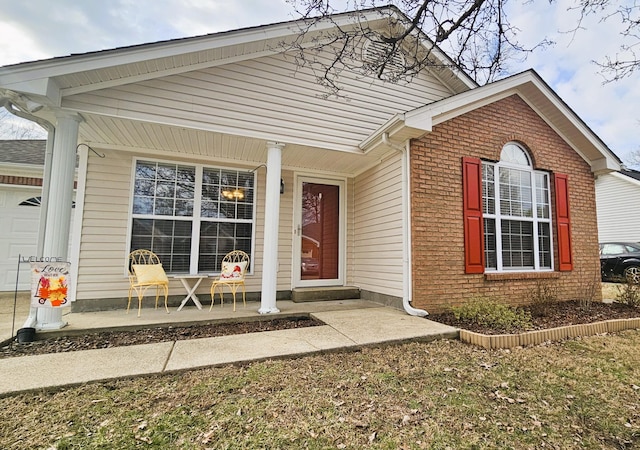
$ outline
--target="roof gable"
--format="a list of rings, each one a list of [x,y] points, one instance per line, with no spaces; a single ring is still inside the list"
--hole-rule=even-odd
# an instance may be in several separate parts
[[[0,87],[25,94],[54,106],[59,106],[61,97],[136,82],[282,53],[286,49],[286,45],[298,37],[304,21],[298,20],[192,37],[119,48],[0,67]],[[323,39],[326,31],[337,27],[356,27],[364,21],[373,28],[386,26],[389,13],[405,17],[396,7],[385,7],[334,15],[328,19],[315,22],[305,35],[304,40],[310,44],[316,39]],[[432,70],[453,92],[461,92],[476,86],[475,82],[461,71],[452,69],[454,63],[437,47],[432,51],[440,66]]]
[[[499,100],[515,94],[522,98],[542,119],[590,165],[593,173],[597,174],[620,170],[620,160],[600,139],[532,69],[493,83],[482,86],[412,110],[395,119],[394,125],[388,124],[389,130],[382,128],[361,144],[364,149],[382,144],[376,137],[392,131],[387,137],[397,134],[403,139],[414,138],[431,131],[433,126]],[[412,130],[409,134],[405,130]]]

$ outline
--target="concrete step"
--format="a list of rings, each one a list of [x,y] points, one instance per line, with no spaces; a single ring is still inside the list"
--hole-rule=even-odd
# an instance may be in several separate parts
[[[342,286],[340,287],[324,287],[302,288],[296,288],[292,290],[292,294],[291,300],[296,303],[305,302],[310,302],[326,300],[360,299],[360,288],[349,286]]]

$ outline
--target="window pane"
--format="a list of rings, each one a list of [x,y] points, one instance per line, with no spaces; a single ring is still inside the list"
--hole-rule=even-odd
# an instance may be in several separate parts
[[[190,221],[182,221],[147,219],[139,219],[133,218],[131,246],[130,250],[141,249],[147,249],[157,254],[167,272],[181,273],[189,273],[189,267],[191,240],[191,231],[192,225]]]
[[[145,179],[156,180],[156,163],[138,161],[136,165],[136,179]]]
[[[153,198],[137,196],[134,196],[133,203],[133,214],[153,214]]]
[[[539,218],[550,218],[549,192],[548,174],[537,173],[535,174],[536,180],[536,194],[537,216]]]
[[[155,185],[153,180],[143,179],[138,179],[135,181],[134,194],[136,195],[153,197],[155,194]]]
[[[157,176],[158,180],[176,180],[176,166],[172,164],[171,165],[165,164],[158,164],[157,171]]]
[[[154,214],[159,215],[172,216],[174,209],[174,199],[159,199],[161,198],[157,199],[156,198]]]
[[[495,219],[489,219],[485,218],[484,221],[485,262],[485,268],[496,269],[497,267],[497,257],[496,240]]]
[[[252,224],[219,223],[213,222],[203,222],[201,225],[199,261],[198,272],[219,272],[221,267],[221,262],[224,256],[229,252],[233,250],[242,250],[251,255]]]
[[[551,241],[550,225],[547,223],[538,223],[538,238],[540,267],[545,268],[552,268]]]
[[[495,214],[495,189],[494,170],[494,166],[487,164],[482,164],[482,173],[483,181],[482,179],[483,199],[483,213],[488,214]]]
[[[500,167],[499,169],[500,197],[500,214],[519,217],[533,217],[532,204],[532,198],[531,177],[530,172],[520,170]]]
[[[223,217],[229,219],[234,219],[236,216],[236,207],[235,203],[223,202],[221,202],[219,206],[220,208],[219,213],[220,211],[220,217]]]
[[[504,145],[501,153],[500,160],[504,162],[526,166],[529,166],[529,159],[525,151],[518,145],[511,143]]]
[[[220,272],[220,260],[231,250],[240,249],[250,253],[252,246],[255,173],[236,170],[202,167],[202,179],[196,179],[196,166],[139,161],[136,164],[132,206],[133,220],[131,247],[150,249],[160,257],[167,272],[187,273],[191,271]],[[197,267],[191,269],[191,256],[193,238],[197,240],[198,248]],[[195,210],[195,191],[202,192],[200,211]],[[200,236],[193,236],[195,220],[200,221]],[[155,217],[142,219],[141,215]],[[224,223],[215,222],[222,218]]]
[[[172,181],[159,181],[156,186],[156,191],[155,196],[163,198],[175,198],[175,183]]]
[[[501,220],[502,232],[501,238],[502,248],[503,268],[533,268],[534,264],[533,251],[533,222],[524,222],[509,220]]]
[[[176,200],[175,207],[175,216],[193,216],[193,208],[194,204],[193,200]]]

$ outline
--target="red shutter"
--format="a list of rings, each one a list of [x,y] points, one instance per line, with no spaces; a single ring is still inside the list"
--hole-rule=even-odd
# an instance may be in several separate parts
[[[484,235],[482,209],[482,167],[480,159],[467,157],[462,157],[463,175],[463,200],[464,222],[465,264],[465,273],[472,274],[479,274],[484,273],[485,266],[484,243]]]
[[[569,205],[568,178],[566,174],[554,174],[555,190],[556,221],[558,241],[558,249],[559,271],[569,271],[573,270],[571,235]]]

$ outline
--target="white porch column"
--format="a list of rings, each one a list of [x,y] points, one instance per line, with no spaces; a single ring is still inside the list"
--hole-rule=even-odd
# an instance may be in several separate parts
[[[275,313],[279,312],[276,303],[278,259],[278,245],[281,171],[281,155],[284,144],[273,142],[267,142],[268,151],[267,160],[266,189],[265,218],[263,246],[262,281],[261,304],[259,314]]]
[[[42,256],[61,257],[68,261],[68,254],[69,236],[72,205],[79,123],[83,119],[78,114],[70,113],[58,115],[54,139],[49,182],[48,186],[43,186],[43,190],[48,190],[48,195],[42,195],[49,200],[45,203],[46,212],[46,222],[42,247]],[[36,324],[35,328],[43,330],[58,329],[63,327],[67,324],[62,319],[62,308],[37,308]]]

